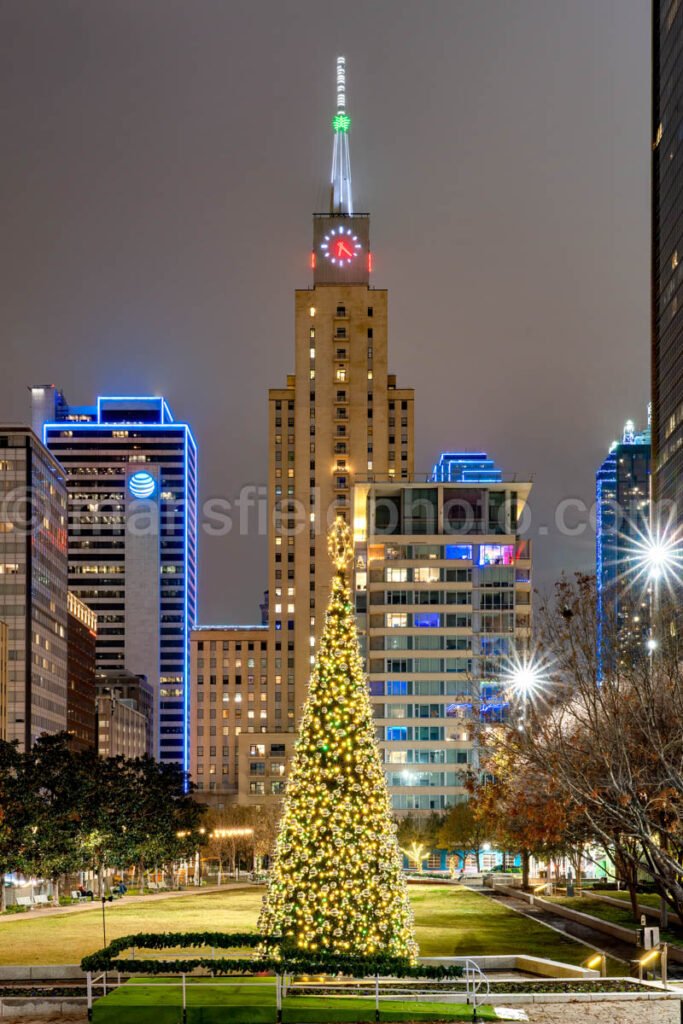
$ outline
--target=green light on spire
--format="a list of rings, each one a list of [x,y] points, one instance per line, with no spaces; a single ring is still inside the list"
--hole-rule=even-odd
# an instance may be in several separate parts
[[[335,133],[341,132],[346,133],[349,131],[351,124],[351,118],[346,112],[337,112],[332,121],[332,126]]]

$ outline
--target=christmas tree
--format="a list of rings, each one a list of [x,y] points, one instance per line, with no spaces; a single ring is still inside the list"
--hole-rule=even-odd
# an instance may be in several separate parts
[[[364,675],[346,568],[352,557],[350,530],[340,518],[331,529],[328,545],[335,568],[330,599],[291,768],[270,881],[258,925],[263,935],[280,935],[305,951],[363,955],[383,954],[414,959],[418,951],[414,937],[413,918],[406,887],[391,806],[376,739],[366,680]]]

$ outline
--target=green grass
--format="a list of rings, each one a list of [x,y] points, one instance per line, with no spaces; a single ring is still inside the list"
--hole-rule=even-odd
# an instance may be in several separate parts
[[[523,953],[579,964],[592,954],[592,950],[504,907],[483,895],[453,886],[410,887],[421,954],[425,956],[446,956]],[[263,889],[250,886],[220,892],[126,904],[125,898],[107,906],[107,940],[137,932],[206,930],[249,931],[256,927]],[[40,916],[40,912],[0,920],[0,964],[39,964],[78,963],[83,956],[103,946],[101,908],[94,904],[92,909],[61,915]],[[610,974],[616,966],[610,963]]]
[[[628,892],[623,890],[610,890],[592,889],[591,892],[595,892],[598,895],[602,895],[617,899],[630,905],[630,896]],[[654,893],[639,893],[637,897],[638,903],[653,908],[659,909],[660,903],[660,898],[658,894]]]
[[[231,982],[230,986],[213,987],[210,979],[196,979],[187,989],[187,1024],[221,1024],[229,1014],[230,1024],[275,1024],[275,987],[272,979],[250,979],[251,984],[240,981]],[[166,987],[162,984],[165,979],[134,979],[94,1004],[94,1024],[118,1024],[123,1018],[127,1024],[180,1024],[182,1000],[180,985]],[[375,1000],[366,997],[293,996],[283,1000],[283,1024],[317,1024],[321,1022],[374,1022]],[[461,1003],[393,1001],[380,1003],[380,1020],[385,1021],[472,1021],[472,1009]],[[481,1020],[495,1020],[495,1015],[489,1007],[480,1007],[477,1014]]]
[[[557,897],[547,897],[552,902],[556,902],[575,910],[595,917],[602,920],[633,930],[635,942],[635,932],[640,926],[640,922],[634,922],[631,911],[630,903],[626,902],[623,908],[588,897]],[[662,940],[677,946],[683,946],[683,930],[672,926],[666,929],[661,930],[660,935]],[[657,925],[656,919],[648,920],[648,925]]]

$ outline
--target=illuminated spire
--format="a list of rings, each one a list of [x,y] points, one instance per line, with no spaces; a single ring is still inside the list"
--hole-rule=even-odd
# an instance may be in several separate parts
[[[334,135],[331,181],[331,201],[330,213],[335,214],[353,214],[349,141],[348,135],[352,120],[346,110],[346,74],[345,57],[339,56],[336,62],[336,83],[337,105],[332,124]]]

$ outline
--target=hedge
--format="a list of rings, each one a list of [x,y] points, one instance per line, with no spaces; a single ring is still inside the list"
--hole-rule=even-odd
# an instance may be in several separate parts
[[[383,954],[367,956],[321,952],[304,952],[275,937],[265,937],[256,933],[192,932],[168,932],[164,933],[139,933],[115,939],[106,947],[81,959],[81,967],[84,972],[119,971],[126,974],[141,973],[152,974],[189,973],[201,967],[213,975],[279,973],[303,974],[312,973],[333,975],[340,974],[355,977],[384,976],[441,979],[462,977],[463,970],[460,966],[416,965],[407,959]],[[178,960],[153,960],[119,959],[119,954],[134,947],[148,949],[189,948],[193,947],[221,949],[258,948],[260,953],[255,959],[202,957]]]

